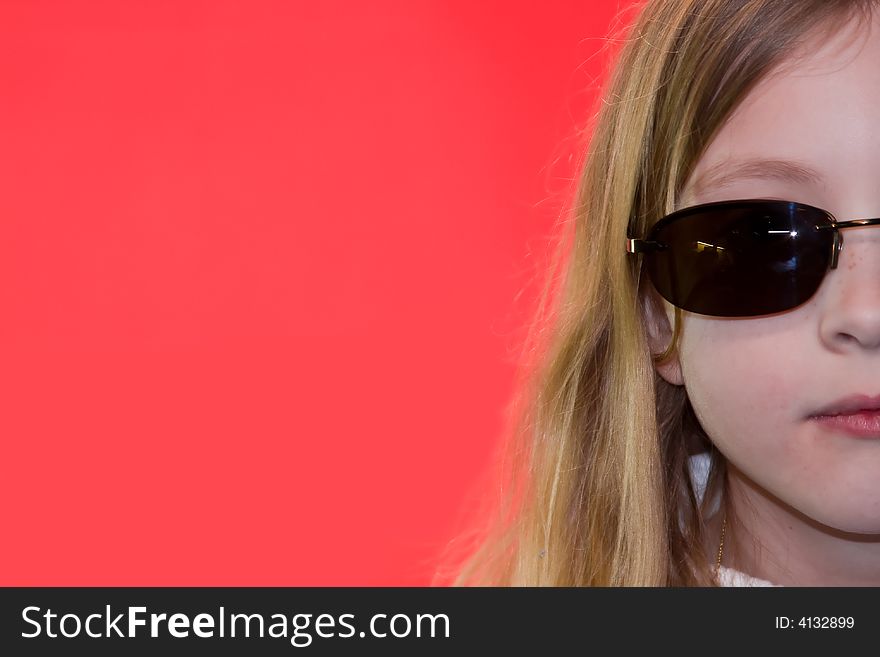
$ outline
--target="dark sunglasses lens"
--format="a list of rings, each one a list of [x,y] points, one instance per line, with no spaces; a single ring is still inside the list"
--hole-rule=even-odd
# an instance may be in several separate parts
[[[713,316],[734,317],[756,316],[789,310],[807,301],[818,289],[829,266],[833,231],[816,229],[817,225],[831,225],[828,217],[816,208],[783,201],[769,203],[732,205],[690,213],[686,211],[654,232],[651,238],[665,245],[664,249],[647,253],[644,263],[650,278],[659,293],[671,303],[691,312]]]

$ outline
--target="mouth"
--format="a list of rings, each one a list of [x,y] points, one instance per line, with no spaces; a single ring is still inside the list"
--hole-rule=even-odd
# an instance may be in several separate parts
[[[852,436],[864,438],[880,438],[880,395],[872,396],[861,394],[855,394],[839,399],[819,410],[809,418],[827,430],[846,433]]]
[[[835,415],[821,415],[815,416],[811,419],[824,428],[834,432],[842,432],[860,438],[873,438],[880,439],[880,409],[875,410],[864,410],[848,413],[842,413]]]
[[[816,411],[812,417],[825,416],[836,416],[871,412],[880,410],[880,395],[872,396],[861,394],[854,394],[840,399]]]

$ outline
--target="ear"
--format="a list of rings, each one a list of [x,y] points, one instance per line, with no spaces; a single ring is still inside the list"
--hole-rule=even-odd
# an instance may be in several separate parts
[[[674,316],[674,307],[659,295],[650,285],[648,293],[644,298],[643,307],[648,340],[652,354],[662,354],[669,346],[673,339]],[[658,374],[671,385],[684,385],[679,354],[677,350],[663,362],[655,365]]]

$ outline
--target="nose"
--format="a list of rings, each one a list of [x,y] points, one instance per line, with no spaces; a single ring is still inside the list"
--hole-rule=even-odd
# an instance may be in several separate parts
[[[829,348],[838,351],[872,351],[880,359],[880,224],[880,218],[849,221],[837,224],[838,239],[835,244],[835,255],[832,259],[832,268],[827,281],[828,285],[821,308],[820,332],[822,339]],[[848,229],[844,243],[844,233],[839,229]]]

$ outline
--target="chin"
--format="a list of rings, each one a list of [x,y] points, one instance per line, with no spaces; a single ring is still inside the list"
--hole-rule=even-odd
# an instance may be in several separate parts
[[[871,505],[872,512],[866,513],[864,508],[856,509],[848,508],[826,509],[814,514],[808,514],[815,521],[834,533],[853,535],[852,537],[861,536],[876,536],[880,542],[880,505]]]

